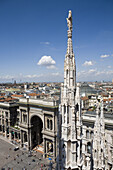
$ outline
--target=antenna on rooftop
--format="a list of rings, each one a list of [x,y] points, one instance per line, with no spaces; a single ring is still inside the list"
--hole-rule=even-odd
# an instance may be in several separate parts
[[[14,80],[12,77],[12,83],[13,85],[13,80]]]

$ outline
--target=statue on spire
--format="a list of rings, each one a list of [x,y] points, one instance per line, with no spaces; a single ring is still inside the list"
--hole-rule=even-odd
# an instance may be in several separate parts
[[[72,31],[72,13],[70,9],[69,11],[68,18],[66,18],[67,20],[67,24],[70,31]]]

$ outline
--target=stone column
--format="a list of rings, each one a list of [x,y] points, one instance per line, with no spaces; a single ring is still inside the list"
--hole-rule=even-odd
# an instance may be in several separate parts
[[[47,142],[49,141],[45,140],[45,145],[46,151],[45,155],[46,154],[48,150],[47,146]]]
[[[87,169],[86,168],[85,161],[85,153],[86,155],[85,148],[85,141],[83,140],[82,146],[82,150],[83,162],[83,170]]]
[[[21,111],[21,122],[23,122],[23,113]]]
[[[62,115],[62,123],[64,123],[64,105],[61,105],[62,109],[61,107],[62,111],[63,114]]]
[[[24,136],[25,132],[23,132],[23,146],[25,141],[24,139]]]
[[[90,158],[88,157],[86,158],[87,164],[87,170],[90,170]]]
[[[4,112],[4,129],[6,133],[6,122],[5,111]],[[6,138],[6,134],[5,132],[5,136]],[[3,131],[3,133],[4,133],[4,132]]]
[[[77,156],[78,161],[77,159],[78,164],[80,164],[80,141],[78,141],[77,153],[78,157]]]
[[[4,132],[4,123],[2,126],[2,136]]]
[[[56,149],[55,138],[53,141],[53,156],[55,160],[56,157]]]
[[[20,146],[23,147],[23,131],[21,129],[20,133],[21,143],[20,141]]]
[[[32,140],[31,131],[31,127],[30,129],[30,147],[32,150]]]
[[[7,138],[7,124],[6,124],[6,117],[4,116],[4,126],[5,126],[5,138]],[[5,115],[5,114],[4,114]]]
[[[66,119],[65,123],[67,124],[67,116],[68,112],[67,111],[67,107],[68,107],[66,103],[66,117],[65,121]]]
[[[85,154],[83,154],[83,168],[82,166],[83,170],[86,170],[85,159]]]
[[[32,148],[31,133],[31,127],[29,130],[29,135],[27,131],[27,138],[28,146],[28,150]]]
[[[43,138],[44,146],[44,152],[43,156],[45,159],[46,155],[46,140],[47,139]]]

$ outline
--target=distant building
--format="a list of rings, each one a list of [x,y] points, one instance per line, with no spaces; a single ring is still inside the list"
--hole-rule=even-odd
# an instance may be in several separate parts
[[[80,96],[86,96],[94,94],[97,94],[98,92],[98,91],[90,86],[86,83],[82,83],[80,86]]]
[[[57,127],[58,109],[58,105],[59,105],[58,101],[53,100],[33,99],[21,97],[16,104],[14,100],[6,101],[5,100],[0,102],[0,134],[12,141],[12,140],[16,142],[22,147],[27,148],[25,149],[31,150],[35,148],[37,151],[41,146],[41,152],[43,153],[44,157],[50,157],[55,160],[57,156],[57,133],[58,125]]]

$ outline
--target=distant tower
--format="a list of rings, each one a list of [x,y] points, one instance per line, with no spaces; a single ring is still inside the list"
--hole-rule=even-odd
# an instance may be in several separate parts
[[[105,126],[104,121],[103,106],[103,101],[101,101],[101,112],[100,109],[99,104],[97,105],[96,114],[96,119],[94,129],[94,135],[93,148],[93,152],[94,166],[94,170],[100,169],[104,170],[105,168]]]
[[[59,169],[80,169],[81,165],[81,148],[82,144],[81,139],[81,116],[79,90],[79,86],[76,87],[76,74],[75,57],[73,52],[72,39],[72,13],[70,9],[69,14],[67,20],[68,29],[68,33],[67,52],[65,57],[64,66],[64,83],[61,88],[61,100],[60,111],[62,119],[61,124],[61,168]]]
[[[16,85],[16,80],[14,80],[14,85]]]

